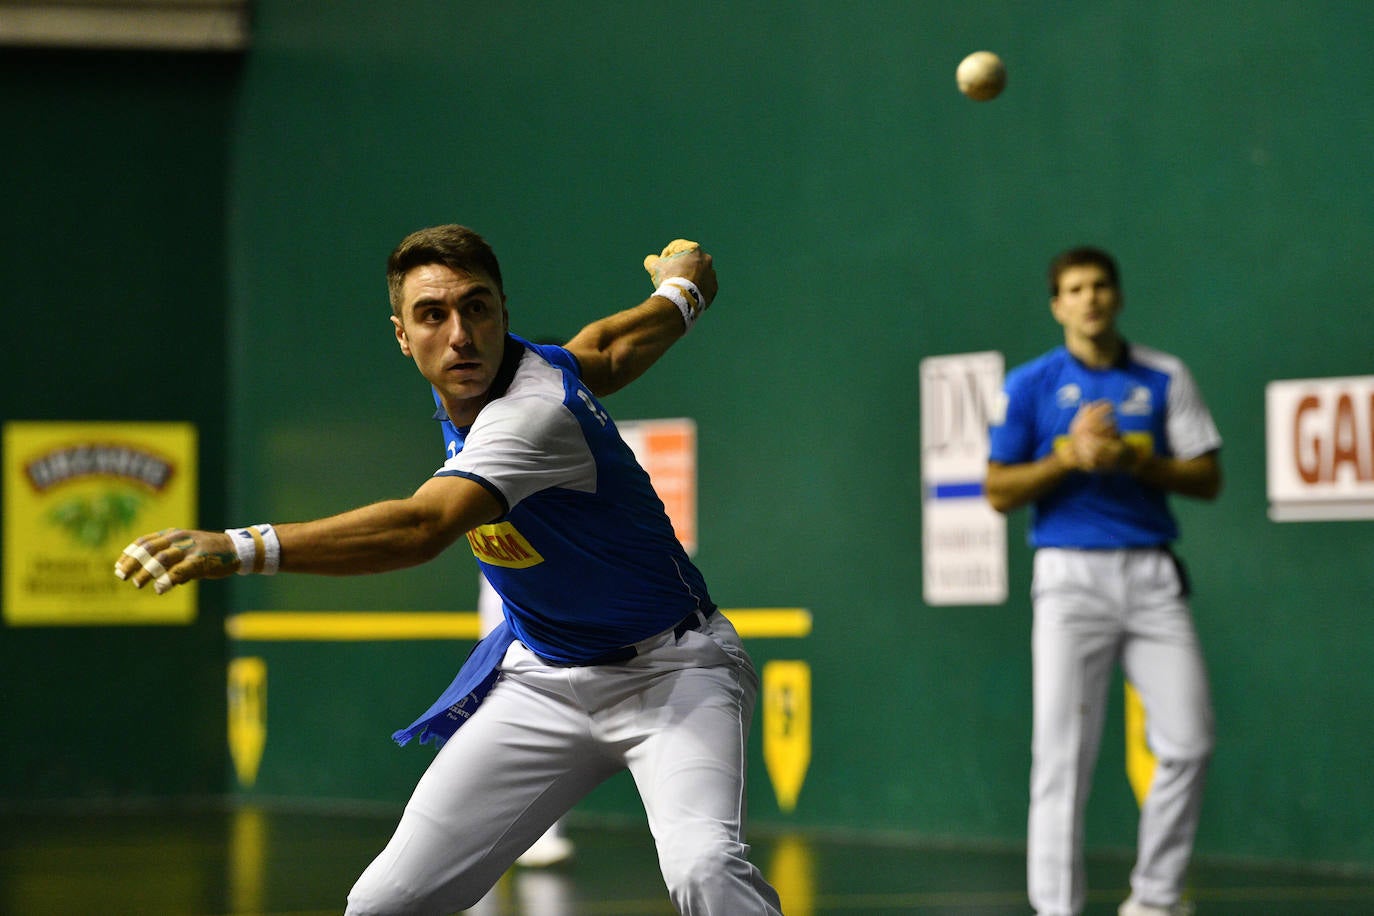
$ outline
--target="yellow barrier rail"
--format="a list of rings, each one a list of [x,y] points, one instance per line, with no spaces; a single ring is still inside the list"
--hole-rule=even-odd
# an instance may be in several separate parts
[[[250,611],[227,616],[224,629],[231,639],[246,641],[374,641],[476,639],[481,635],[477,612],[363,612],[341,611],[309,612]],[[800,608],[721,609],[743,638],[801,638],[811,635],[812,616],[809,610]]]

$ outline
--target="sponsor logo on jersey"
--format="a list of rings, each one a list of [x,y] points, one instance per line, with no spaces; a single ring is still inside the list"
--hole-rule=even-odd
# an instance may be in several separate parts
[[[1057,404],[1061,409],[1074,407],[1079,404],[1082,396],[1082,392],[1080,386],[1075,383],[1070,383],[1061,387],[1058,391],[1056,395]]]
[[[1145,456],[1149,457],[1155,454],[1153,434],[1148,431],[1132,431],[1121,433],[1123,441]]]
[[[609,421],[609,416],[594,400],[590,393],[585,388],[578,388],[576,393],[592,416],[604,428]]]
[[[1150,390],[1143,386],[1135,386],[1128,394],[1119,407],[1119,413],[1124,416],[1148,416],[1152,409],[1152,396]]]
[[[531,567],[544,562],[544,558],[530,544],[508,521],[500,523],[480,526],[468,532],[467,537],[474,555],[481,561],[491,565],[520,569]]]
[[[1006,421],[1006,417],[1009,404],[1009,396],[1005,390],[1002,390],[997,393],[991,405],[988,423],[989,426],[1002,426]]]
[[[1121,438],[1125,443],[1147,456],[1151,456],[1155,453],[1153,435],[1147,431],[1133,431],[1121,433]],[[1068,434],[1062,434],[1054,437],[1052,450],[1056,450],[1062,447],[1066,447],[1072,439]]]

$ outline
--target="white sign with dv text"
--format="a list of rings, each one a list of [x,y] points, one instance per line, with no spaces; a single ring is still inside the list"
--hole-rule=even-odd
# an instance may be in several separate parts
[[[929,357],[920,362],[923,598],[930,605],[1003,604],[1007,598],[1006,519],[986,502],[983,487],[989,451],[989,423],[1001,394],[1005,361],[999,351]]]

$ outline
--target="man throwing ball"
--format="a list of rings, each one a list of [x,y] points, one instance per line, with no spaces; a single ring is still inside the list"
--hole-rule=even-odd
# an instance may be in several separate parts
[[[671,900],[681,913],[779,914],[778,895],[746,857],[743,829],[746,740],[758,686],[755,670],[731,624],[718,612],[702,576],[683,550],[653,488],[598,399],[634,381],[684,335],[713,299],[718,285],[710,257],[694,244],[675,243],[644,262],[658,288],[646,302],[588,325],[564,346],[538,345],[511,334],[500,268],[487,242],[466,227],[447,224],[406,237],[390,256],[387,273],[396,343],[430,383],[460,438],[458,451],[409,498],[381,502],[316,521],[213,531],[171,530],[143,536],[128,547],[116,564],[116,576],[161,592],[193,579],[278,571],[338,575],[377,573],[426,563],[464,537],[504,603],[504,621],[479,643],[448,690],[395,740],[434,741],[442,747],[417,786],[390,841],[349,893],[347,914],[449,913],[473,906],[533,841],[593,788],[619,770],[630,769],[642,798]]]

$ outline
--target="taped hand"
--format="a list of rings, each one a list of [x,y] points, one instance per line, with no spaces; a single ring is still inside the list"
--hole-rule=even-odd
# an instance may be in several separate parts
[[[162,594],[174,587],[196,579],[211,579],[227,577],[239,569],[240,559],[228,535],[218,532],[169,528],[140,537],[125,547],[115,564],[114,573],[117,578],[130,581],[139,589],[152,581],[157,594]]]

